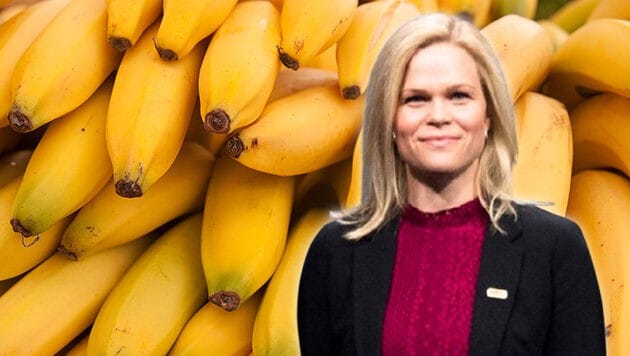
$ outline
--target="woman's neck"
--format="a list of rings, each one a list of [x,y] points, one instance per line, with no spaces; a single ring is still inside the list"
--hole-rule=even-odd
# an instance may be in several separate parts
[[[478,196],[476,185],[476,177],[466,174],[462,174],[454,176],[441,175],[437,175],[419,177],[415,176],[408,176],[408,203],[419,210],[427,212],[435,212],[453,208],[461,205],[474,199]]]

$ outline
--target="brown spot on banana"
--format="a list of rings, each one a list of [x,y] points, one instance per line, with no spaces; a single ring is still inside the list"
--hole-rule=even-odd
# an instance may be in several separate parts
[[[137,181],[132,181],[127,178],[118,180],[115,184],[116,193],[120,196],[127,198],[141,197],[143,194],[142,190]]]
[[[225,152],[230,156],[236,160],[245,149],[245,146],[242,140],[239,136],[238,134],[229,137],[225,144]]]
[[[236,293],[229,291],[220,291],[210,296],[210,301],[214,304],[222,308],[227,311],[232,311],[236,309],[239,305],[240,301],[240,297]]]
[[[29,237],[33,235],[33,233],[22,225],[22,224],[18,219],[14,218],[13,217],[10,221],[10,225],[12,226],[13,231],[19,233],[24,237]]]
[[[228,114],[224,110],[220,109],[215,109],[206,114],[204,124],[204,128],[209,131],[217,133],[227,133],[230,128],[230,118]]]
[[[132,46],[132,44],[130,40],[126,38],[118,37],[110,37],[109,36],[108,41],[112,47],[121,52],[123,52]]]
[[[8,115],[8,118],[11,128],[15,131],[19,133],[25,133],[33,130],[33,126],[31,120],[16,107],[14,106]]]
[[[293,70],[297,70],[299,67],[299,62],[295,59],[287,54],[280,46],[276,46],[279,56],[281,62],[284,66]]]
[[[64,246],[60,246],[62,245],[58,246],[57,251],[61,254],[70,259],[76,261],[78,260],[78,258],[77,254],[71,251]]]

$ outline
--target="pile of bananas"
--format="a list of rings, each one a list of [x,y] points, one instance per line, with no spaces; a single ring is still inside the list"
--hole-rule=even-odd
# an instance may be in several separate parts
[[[550,211],[573,218],[582,227],[594,260],[604,302],[609,354],[620,355],[630,353],[630,293],[623,288],[630,283],[630,38],[630,3],[626,0],[571,0],[548,17],[534,19],[540,0],[324,0],[0,0],[0,189],[0,354],[154,354],[299,355],[296,322],[297,284],[307,248],[318,229],[330,219],[328,210],[356,206],[361,192],[361,122],[370,68],[386,38],[400,25],[418,14],[439,11],[466,16],[485,34],[500,56],[516,111],[520,154],[512,186],[518,199],[537,202]]]

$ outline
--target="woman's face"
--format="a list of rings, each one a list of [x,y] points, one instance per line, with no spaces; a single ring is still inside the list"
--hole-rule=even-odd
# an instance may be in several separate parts
[[[405,76],[396,115],[394,128],[397,150],[413,176],[456,175],[465,174],[474,179],[479,159],[485,143],[486,131],[489,127],[489,119],[486,113],[486,103],[475,61],[466,51],[455,45],[445,42],[434,44],[420,50],[412,57]]]

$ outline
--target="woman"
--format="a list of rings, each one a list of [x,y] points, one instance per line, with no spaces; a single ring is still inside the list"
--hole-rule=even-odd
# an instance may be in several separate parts
[[[337,215],[337,219],[323,228],[312,243],[305,262],[300,283],[298,316],[302,355],[605,355],[602,305],[594,269],[582,234],[575,223],[531,205],[519,204],[511,198],[511,169],[518,154],[512,104],[501,68],[493,50],[474,26],[463,20],[441,14],[423,15],[400,28],[386,43],[373,68],[368,89],[364,126],[364,192],[361,206]]]

